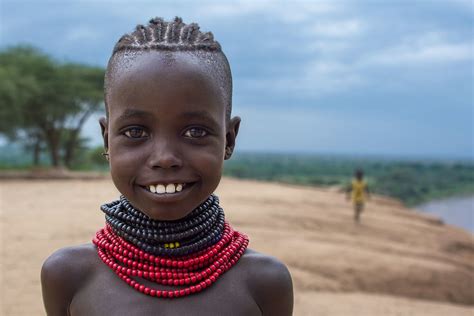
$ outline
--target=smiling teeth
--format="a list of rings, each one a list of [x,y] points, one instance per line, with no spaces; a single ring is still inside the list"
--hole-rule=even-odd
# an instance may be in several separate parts
[[[166,193],[174,193],[175,191],[175,185],[173,184],[167,184],[165,190],[166,188]]]
[[[148,190],[153,193],[162,194],[166,193],[168,194],[172,194],[176,192],[181,192],[183,188],[184,184],[158,184],[156,185],[150,185],[148,186]]]
[[[161,194],[161,193],[165,193],[166,191],[165,186],[161,184],[158,184],[156,187],[156,193]]]

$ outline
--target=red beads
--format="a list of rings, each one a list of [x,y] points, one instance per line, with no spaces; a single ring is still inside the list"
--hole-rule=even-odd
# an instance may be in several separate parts
[[[177,298],[199,292],[210,286],[224,273],[234,265],[244,253],[249,241],[247,236],[236,231],[235,232],[226,221],[221,240],[214,245],[194,254],[176,258],[162,257],[151,255],[131,244],[115,234],[109,225],[97,232],[93,242],[97,247],[99,257],[106,264],[122,279],[129,285],[140,292],[153,297],[160,297]],[[129,276],[147,279],[163,285],[175,287],[181,286],[172,290],[157,290],[138,283]]]

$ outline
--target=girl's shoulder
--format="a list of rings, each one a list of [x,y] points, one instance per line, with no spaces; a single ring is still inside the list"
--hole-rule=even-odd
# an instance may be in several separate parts
[[[48,315],[66,315],[70,304],[75,293],[84,285],[87,280],[96,270],[99,263],[96,247],[91,243],[87,244],[62,248],[56,251],[44,261],[41,271],[41,281],[44,303]]]
[[[91,242],[87,244],[66,247],[57,250],[47,258],[43,264],[41,272],[41,277],[47,280],[53,279],[60,284],[64,277],[67,285],[72,285],[77,284],[70,281],[78,280],[83,280],[83,277],[90,274],[91,270],[95,268],[96,264],[99,263],[96,248]]]
[[[266,255],[248,248],[241,258],[239,263],[241,272],[246,279],[249,290],[260,308],[264,314],[275,315],[291,315],[293,307],[293,291],[292,278],[286,265],[274,257]]]

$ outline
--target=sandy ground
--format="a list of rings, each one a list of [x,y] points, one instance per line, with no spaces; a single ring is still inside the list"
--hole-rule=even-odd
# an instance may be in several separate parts
[[[463,230],[444,225],[436,218],[416,213],[387,198],[375,197],[369,202],[360,225],[353,224],[351,207],[342,194],[329,189],[318,189],[258,182],[223,179],[218,192],[227,217],[236,228],[247,233],[251,238],[250,248],[276,256],[287,264],[294,280],[295,300],[294,315],[474,315],[474,253],[473,236]],[[64,246],[88,242],[98,228],[104,225],[103,213],[99,209],[99,204],[117,199],[118,193],[109,179],[97,180],[0,180],[0,315],[44,315],[39,276],[42,262],[55,250]]]

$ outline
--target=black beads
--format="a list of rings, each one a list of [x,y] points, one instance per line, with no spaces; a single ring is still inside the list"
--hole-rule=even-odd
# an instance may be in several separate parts
[[[120,200],[105,204],[101,206],[101,210],[105,213],[105,218],[108,225],[114,230],[116,234],[143,250],[155,255],[166,256],[179,256],[188,255],[204,249],[216,243],[221,239],[224,230],[225,216],[223,211],[219,204],[219,200],[217,196],[211,195],[207,200],[182,219],[171,221],[163,221],[153,220],[139,210],[134,208],[124,196],[120,196]]]

